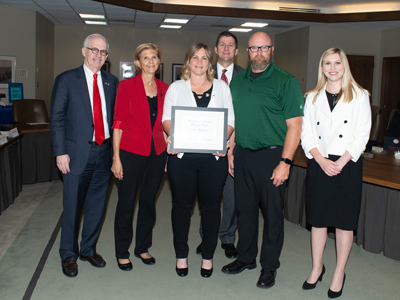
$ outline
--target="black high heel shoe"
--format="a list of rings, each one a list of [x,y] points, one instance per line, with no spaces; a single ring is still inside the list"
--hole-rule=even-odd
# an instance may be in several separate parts
[[[188,267],[184,268],[180,268],[176,267],[176,272],[178,276],[183,277],[187,276],[188,274]]]
[[[307,290],[314,289],[315,288],[319,280],[321,283],[324,274],[325,272],[325,268],[323,264],[323,268],[321,273],[319,277],[315,283],[311,284],[307,282],[307,279],[303,284],[302,288],[303,290]]]
[[[342,291],[345,283],[346,275],[345,273],[344,276],[342,286],[340,290],[341,291],[335,292],[330,289],[328,291],[328,298],[332,298],[331,299],[340,297],[342,295]]]

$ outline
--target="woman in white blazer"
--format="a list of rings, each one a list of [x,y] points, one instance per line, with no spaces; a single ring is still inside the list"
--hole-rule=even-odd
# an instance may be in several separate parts
[[[201,214],[201,220],[203,231],[203,236],[201,253],[203,259],[200,273],[202,277],[210,277],[213,271],[212,261],[217,243],[220,220],[220,206],[223,188],[228,170],[227,157],[218,153],[210,154],[169,152],[169,143],[167,151],[170,155],[168,159],[167,171],[171,186],[172,198],[172,222],[174,238],[174,245],[177,259],[176,266],[176,271],[179,276],[186,276],[188,272],[187,260],[189,249],[187,241],[190,223],[191,212],[197,195]],[[203,107],[214,108],[228,108],[228,126],[227,139],[232,134],[234,126],[234,115],[230,90],[226,83],[214,78],[215,72],[212,68],[212,51],[207,45],[200,43],[194,43],[186,53],[184,65],[182,69],[182,80],[175,81],[169,88],[166,95],[164,104],[163,121],[164,130],[169,137],[171,129],[171,111],[173,106]]]
[[[338,48],[329,48],[321,57],[318,70],[318,83],[314,89],[306,93],[301,141],[308,163],[306,183],[306,207],[307,221],[312,227],[311,236],[313,268],[310,275],[303,285],[303,290],[309,290],[315,288],[317,282],[322,280],[325,270],[322,260],[327,237],[327,227],[334,227],[336,231],[336,242],[337,262],[332,281],[328,294],[328,298],[336,298],[340,296],[345,282],[345,268],[353,242],[353,230],[357,229],[361,201],[362,179],[362,154],[369,138],[371,123],[371,114],[368,91],[361,88],[352,77],[347,58],[342,49]]]

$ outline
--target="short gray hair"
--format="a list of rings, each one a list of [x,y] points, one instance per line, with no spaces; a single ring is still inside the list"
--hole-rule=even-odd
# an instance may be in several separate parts
[[[88,47],[89,41],[92,37],[99,37],[101,38],[106,42],[107,46],[107,53],[109,50],[109,43],[108,43],[106,38],[102,35],[97,33],[93,33],[95,34],[92,34],[86,37],[84,41],[83,47],[86,48]]]

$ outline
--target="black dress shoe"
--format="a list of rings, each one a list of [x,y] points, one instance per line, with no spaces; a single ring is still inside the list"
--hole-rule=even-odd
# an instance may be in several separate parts
[[[323,268],[319,277],[315,283],[311,284],[307,282],[307,279],[303,284],[302,288],[303,290],[307,290],[314,289],[315,288],[319,280],[321,283],[324,274],[325,272],[325,268],[323,264]]]
[[[346,274],[344,274],[344,276],[342,286],[340,290],[341,291],[335,292],[330,289],[328,291],[328,298],[332,298],[331,299],[340,297],[342,294],[342,292],[344,285],[346,277]]]
[[[139,255],[141,254],[137,254],[135,253],[134,255],[142,260],[143,263],[147,265],[151,265],[156,263],[156,262],[154,257],[148,258],[144,258]]]
[[[100,268],[105,267],[106,263],[100,254],[96,253],[93,254],[88,256],[86,256],[80,255],[80,259],[83,261],[88,261],[92,266]]]
[[[255,260],[254,262],[249,264],[242,262],[237,259],[231,263],[224,266],[223,267],[221,270],[223,273],[230,274],[237,274],[241,272],[246,269],[252,269],[256,268],[256,264]]]
[[[68,277],[76,277],[78,273],[78,266],[76,262],[77,261],[67,260],[62,260],[62,268],[64,275],[66,275]]]
[[[206,278],[211,277],[211,276],[213,272],[213,268],[209,269],[207,269],[201,268],[201,272],[200,273],[202,277]]]
[[[238,253],[234,245],[235,244],[226,244],[222,243],[221,246],[221,248],[225,250],[225,254],[227,258],[237,258],[238,254]]]
[[[260,288],[268,288],[272,287],[275,283],[276,271],[271,270],[262,268],[261,273],[258,281],[256,285]]]
[[[176,267],[176,272],[178,276],[183,277],[187,276],[188,274],[188,270],[187,266],[186,268],[180,268]]]
[[[200,255],[201,254],[201,250],[202,244],[201,242],[196,249],[196,254]]]
[[[122,264],[120,263],[118,257],[117,260],[118,266],[121,270],[126,271],[131,271],[133,267],[131,262],[124,264]]]

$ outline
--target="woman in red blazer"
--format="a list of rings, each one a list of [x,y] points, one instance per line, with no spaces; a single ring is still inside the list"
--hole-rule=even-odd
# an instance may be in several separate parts
[[[136,242],[134,254],[146,264],[155,264],[155,259],[147,252],[152,244],[152,229],[156,218],[155,203],[156,195],[162,180],[167,156],[163,127],[161,122],[163,111],[164,97],[169,86],[154,77],[160,65],[160,52],[157,46],[150,43],[139,45],[135,52],[134,59],[137,76],[120,82],[117,93],[113,130],[113,164],[111,169],[115,176],[119,180],[118,193],[119,198],[116,211],[115,222],[115,246],[118,265],[121,270],[128,271],[132,269],[132,264],[129,258],[130,254],[128,250],[132,241],[133,235],[132,221],[135,201],[137,194],[140,188],[139,201],[139,207],[136,234]]]

